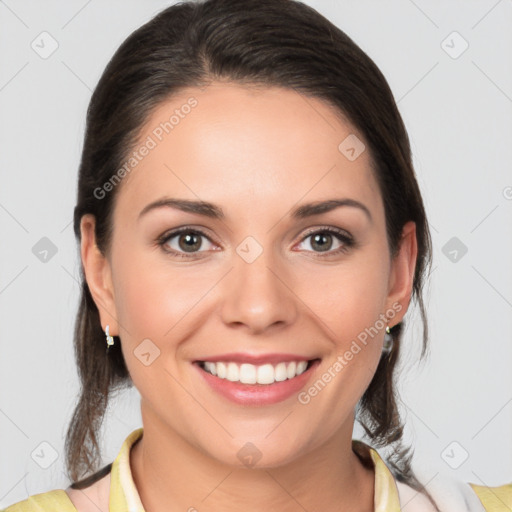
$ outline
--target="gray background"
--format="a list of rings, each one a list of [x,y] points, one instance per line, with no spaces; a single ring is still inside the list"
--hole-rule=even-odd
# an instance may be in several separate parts
[[[444,474],[480,484],[497,485],[512,481],[512,324],[512,0],[453,1],[347,1],[306,1],[345,31],[375,61],[389,81],[410,135],[416,169],[431,224],[434,248],[433,270],[427,296],[431,335],[431,356],[426,364],[416,365],[417,350],[411,349],[404,361],[401,385],[402,409],[407,420],[406,439],[415,445],[415,466],[426,483]],[[71,224],[86,110],[91,92],[112,53],[131,32],[171,2],[159,1],[26,1],[0,0],[0,173],[0,220],[2,239],[0,246],[0,507],[51,489],[65,487],[63,439],[78,389],[72,349],[72,332],[78,297],[79,258]],[[103,439],[104,463],[112,462],[127,434],[141,425],[138,391],[132,390],[121,395],[108,412]],[[33,252],[42,237],[50,238],[57,252],[42,262]],[[419,325],[406,329],[406,342],[412,347],[419,344]],[[59,45],[53,54],[43,59],[39,53],[50,50],[53,38]]]

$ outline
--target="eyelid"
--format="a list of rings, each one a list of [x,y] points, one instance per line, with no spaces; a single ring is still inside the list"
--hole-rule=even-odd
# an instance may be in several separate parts
[[[309,236],[316,233],[321,232],[325,232],[336,233],[345,237],[348,239],[353,240],[352,235],[347,231],[341,228],[333,226],[325,225],[317,226],[307,229],[300,240],[302,241]]]
[[[328,233],[338,237],[343,246],[335,250],[324,251],[325,253],[313,251],[304,251],[315,254],[321,257],[333,256],[346,251],[356,245],[354,238],[348,231],[338,227],[325,225],[312,227],[307,229],[295,245],[299,245],[312,235],[319,233]],[[164,249],[163,247],[170,240],[183,233],[192,233],[203,236],[216,245],[222,245],[212,239],[211,235],[207,234],[202,227],[200,228],[190,225],[172,229],[167,231],[158,237],[156,241],[166,253],[179,257],[188,258],[193,258],[194,256],[209,251],[201,251],[188,253],[184,252],[180,252],[173,249]]]
[[[208,239],[212,244],[221,245],[214,240],[212,236],[204,231],[204,228],[199,228],[191,226],[183,226],[178,228],[172,229],[165,232],[156,239],[157,244],[163,247],[168,241],[183,233],[193,233],[204,237]],[[169,250],[163,249],[167,252],[172,254],[177,252],[174,250]],[[188,253],[191,255],[195,254],[199,254],[206,251],[201,251],[194,253]],[[177,253],[180,254],[188,254],[186,253]]]
[[[307,253],[311,253],[316,255],[316,257],[325,258],[336,256],[345,253],[351,249],[355,248],[357,245],[353,236],[347,230],[333,226],[316,226],[305,231],[297,245],[303,244],[305,240],[311,236],[320,233],[328,233],[338,239],[342,246],[336,249],[323,252],[311,251],[304,251]]]

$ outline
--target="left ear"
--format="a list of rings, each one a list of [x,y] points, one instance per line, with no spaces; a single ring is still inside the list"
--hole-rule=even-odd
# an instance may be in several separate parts
[[[388,285],[388,294],[386,302],[387,309],[396,309],[392,304],[400,303],[401,307],[400,311],[396,314],[390,327],[400,322],[407,311],[412,295],[414,275],[416,266],[417,252],[416,225],[413,221],[409,221],[404,225],[398,251],[396,255],[391,262],[390,275]]]

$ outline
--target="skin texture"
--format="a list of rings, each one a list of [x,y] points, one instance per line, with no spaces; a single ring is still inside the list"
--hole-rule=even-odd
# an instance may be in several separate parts
[[[240,406],[217,394],[205,383],[191,362],[227,352],[266,353],[284,352],[322,359],[304,389],[316,381],[365,329],[375,325],[380,315],[393,310],[390,328],[402,319],[410,301],[417,250],[414,223],[405,224],[399,254],[391,261],[387,242],[383,201],[371,167],[371,156],[368,148],[352,162],[337,147],[351,133],[365,140],[326,103],[284,88],[257,89],[225,82],[214,82],[206,88],[185,90],[154,109],[140,136],[141,142],[192,96],[199,102],[118,185],[111,250],[105,258],[95,246],[93,216],[82,217],[82,259],[89,287],[100,312],[103,330],[109,323],[111,335],[120,335],[123,354],[135,386],[140,391],[144,436],[130,452],[134,480],[147,512],[170,510],[283,510],[373,510],[373,470],[365,468],[351,449],[355,406],[373,377],[381,355],[384,328],[307,404],[298,403],[297,394],[274,405]],[[214,202],[223,209],[226,218],[219,220],[164,207],[137,218],[146,204],[167,197]],[[364,204],[371,213],[371,221],[360,208],[346,206],[302,220],[291,219],[288,212],[298,205],[335,198],[351,198]],[[184,225],[206,232],[199,249],[187,254],[182,233],[167,241],[166,248],[192,257],[175,259],[156,242],[159,236]],[[327,233],[324,252],[309,233],[330,226],[347,231],[356,243],[339,254],[332,254],[345,244]],[[249,236],[256,239],[264,252],[250,264],[235,249]],[[161,354],[147,367],[133,353],[145,338],[159,348]],[[249,441],[263,454],[255,467],[246,468],[236,454]]]

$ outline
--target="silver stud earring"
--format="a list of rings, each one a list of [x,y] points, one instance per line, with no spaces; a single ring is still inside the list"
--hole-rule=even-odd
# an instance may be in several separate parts
[[[114,339],[109,333],[109,326],[107,323],[105,331],[107,346],[107,353],[108,353],[110,346],[114,345]]]
[[[393,347],[393,338],[390,332],[390,330],[389,326],[390,325],[386,326],[386,332],[384,338],[382,353],[387,355],[392,351]]]

